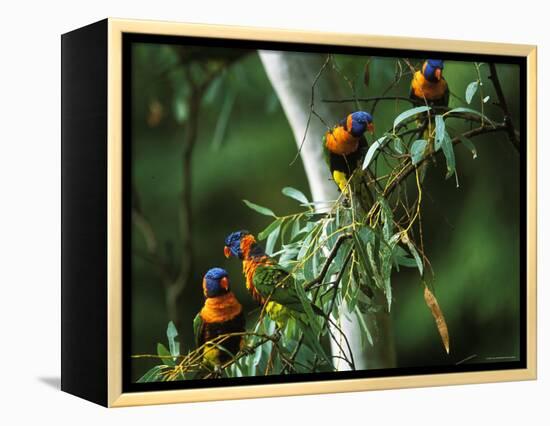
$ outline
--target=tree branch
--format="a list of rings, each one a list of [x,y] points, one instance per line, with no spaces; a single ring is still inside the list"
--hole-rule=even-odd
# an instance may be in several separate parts
[[[424,157],[416,166],[411,164],[404,168],[396,179],[388,186],[384,192],[385,197],[392,193],[395,188],[413,172],[418,167],[419,167],[434,156],[442,152],[442,150],[432,152]],[[504,122],[499,124],[495,124],[494,127],[480,127],[464,133],[460,136],[467,138],[474,137],[483,134],[491,133],[499,131],[508,131],[507,126]],[[462,138],[458,136],[452,139],[453,145],[461,144]]]
[[[516,133],[509,109],[503,91],[502,87],[499,80],[495,63],[489,63],[490,72],[489,79],[492,81],[498,100],[497,106],[503,111],[504,117],[504,122],[509,139],[518,152],[520,148],[519,143],[520,143]]]
[[[307,291],[311,289],[315,285],[321,283],[324,279],[327,273],[332,262],[335,258],[342,244],[347,240],[351,238],[351,234],[344,234],[340,235],[331,251],[326,259],[322,269],[318,276],[309,282],[304,285],[304,289]]]

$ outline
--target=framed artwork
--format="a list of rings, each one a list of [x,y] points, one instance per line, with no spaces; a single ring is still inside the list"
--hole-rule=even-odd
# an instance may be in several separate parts
[[[531,379],[536,378],[536,53],[534,46],[273,30],[264,29],[110,19],[62,35],[62,389],[105,406],[116,406]]]

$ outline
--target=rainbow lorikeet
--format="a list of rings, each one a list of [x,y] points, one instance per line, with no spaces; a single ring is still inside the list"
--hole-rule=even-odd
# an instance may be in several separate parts
[[[245,322],[241,304],[230,290],[230,285],[227,272],[221,268],[212,268],[205,275],[202,283],[203,293],[206,299],[203,308],[196,316],[193,323],[197,349],[203,345],[203,362],[214,366],[220,365],[230,359],[232,354],[237,354],[241,348],[242,336],[232,336],[214,346],[207,343],[221,336],[227,334],[244,332]]]
[[[233,256],[242,260],[243,270],[246,286],[250,294],[261,306],[265,306],[266,311],[272,320],[276,322],[280,330],[284,327],[290,317],[296,316],[292,313],[304,313],[304,308],[294,286],[294,278],[271,257],[265,253],[264,249],[256,241],[255,237],[247,231],[242,230],[230,234],[225,240],[224,254],[228,258]]]
[[[443,60],[433,59],[427,59],[423,64],[421,70],[415,72],[412,79],[409,97],[423,104],[426,103],[431,106],[448,106],[450,93],[448,85],[442,74],[444,68],[444,64]],[[424,129],[422,137],[431,144],[429,149],[433,149],[432,142],[433,144],[432,132],[434,126],[432,120],[429,120],[427,114],[422,118],[416,120],[417,126]],[[424,176],[426,165],[422,166],[422,176]]]
[[[336,126],[327,131],[323,139],[325,158],[329,166],[331,174],[340,191],[344,193],[348,180],[357,167],[360,167],[367,151],[368,146],[364,134],[367,131],[373,134],[374,130],[373,118],[370,113],[362,111],[358,111],[350,114]]]
[[[449,89],[446,81],[442,74],[444,67],[444,60],[428,59],[423,64],[421,70],[415,72],[411,82],[410,97],[423,103],[427,101],[428,104],[438,106],[448,106],[449,100]]]

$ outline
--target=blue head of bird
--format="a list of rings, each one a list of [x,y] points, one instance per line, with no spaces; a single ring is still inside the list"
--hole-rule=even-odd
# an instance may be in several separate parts
[[[436,82],[441,80],[442,76],[442,71],[444,68],[444,64],[443,60],[433,59],[429,59],[424,62],[422,69],[422,72],[424,76],[428,81],[432,82]]]
[[[368,131],[372,134],[374,131],[373,117],[370,113],[363,111],[357,111],[349,114],[346,121],[347,129],[354,137],[359,137]]]
[[[240,258],[238,259],[243,259],[243,254],[241,246],[241,240],[246,236],[250,235],[249,231],[243,230],[233,232],[226,237],[225,241],[224,254],[226,258],[233,256]]]
[[[203,279],[203,292],[206,298],[212,298],[222,296],[226,294],[230,291],[230,287],[228,273],[224,269],[217,267],[208,270]]]

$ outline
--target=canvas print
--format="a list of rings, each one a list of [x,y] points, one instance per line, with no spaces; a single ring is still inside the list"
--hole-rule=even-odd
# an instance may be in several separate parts
[[[327,47],[261,48],[188,39],[134,41],[129,45],[129,122],[123,143],[130,157],[130,272],[124,278],[124,295],[129,297],[125,327],[128,336],[125,361],[132,384],[176,382],[179,387],[246,383],[250,380],[305,380],[513,368],[525,361],[522,355],[522,192],[522,86],[519,64],[496,59],[423,54],[400,56],[391,51],[345,50]]]

